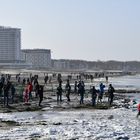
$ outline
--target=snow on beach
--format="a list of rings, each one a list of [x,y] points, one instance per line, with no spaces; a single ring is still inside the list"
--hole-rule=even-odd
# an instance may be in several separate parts
[[[8,121],[14,125],[9,125],[3,126],[0,123],[0,139],[8,139],[12,140],[19,139],[19,140],[24,139],[40,139],[47,140],[45,139],[56,140],[79,140],[117,140],[136,140],[140,139],[140,126],[139,128],[140,122],[140,118],[136,118],[137,112],[136,108],[132,104],[129,108],[122,107],[118,108],[113,107],[110,109],[100,110],[92,108],[88,108],[66,109],[62,109],[62,110],[58,108],[50,110],[46,107],[39,111],[31,112],[20,112],[4,113],[0,113],[0,120],[7,123]],[[120,105],[122,100],[115,100],[114,103]],[[140,98],[140,94],[134,94],[139,98]],[[52,106],[58,105],[54,102]],[[63,102],[63,106],[66,106],[67,104]],[[131,97],[132,93],[128,95]]]
[[[41,112],[35,112],[13,113],[7,116],[7,117],[16,120],[21,125],[9,128],[0,129],[0,139],[29,139],[33,138],[42,139],[63,139],[61,140],[70,139],[87,139],[104,140],[102,139],[108,140],[112,140],[121,139],[126,140],[130,139],[132,140],[136,140],[140,139],[140,126],[139,128],[140,123],[140,119],[136,119],[136,113],[129,109],[119,108],[121,109],[101,110],[89,110],[69,111]],[[3,114],[3,116],[1,114],[1,117],[5,116],[5,120],[6,118],[6,114]]]

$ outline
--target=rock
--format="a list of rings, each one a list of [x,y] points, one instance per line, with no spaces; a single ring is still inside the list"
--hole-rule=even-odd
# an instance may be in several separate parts
[[[33,139],[30,140],[35,140],[36,138],[40,138],[41,137],[40,133],[33,133],[29,136]]]
[[[3,120],[0,122],[9,126],[19,126],[19,123],[11,120],[6,120],[8,121],[5,120]]]
[[[55,123],[57,122],[53,123],[53,125],[62,125],[62,123],[60,122]]]
[[[127,109],[130,109],[130,105],[128,104],[124,104],[123,107]]]
[[[33,110],[29,107],[25,109],[27,110],[25,111],[31,111]]]
[[[78,140],[80,138],[76,137],[74,138],[68,139],[71,140]]]
[[[74,121],[73,119],[73,122],[77,122],[79,121],[75,119]]]
[[[129,140],[129,137],[125,136],[124,137],[122,136],[119,137],[115,140]]]
[[[4,113],[11,113],[13,111],[9,110],[5,110]]]
[[[124,99],[124,103],[129,103],[131,100],[127,98],[128,99]]]
[[[113,114],[112,116],[111,114],[108,118],[109,120],[114,118]]]
[[[36,111],[41,109],[41,108],[37,106],[35,107],[28,107],[24,110],[29,111]]]

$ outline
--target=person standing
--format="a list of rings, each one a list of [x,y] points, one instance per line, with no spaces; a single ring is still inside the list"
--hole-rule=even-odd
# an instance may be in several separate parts
[[[57,102],[60,102],[58,101],[62,102],[62,93],[63,91],[62,86],[59,82],[59,86],[57,88]]]
[[[115,90],[113,86],[111,85],[113,84],[110,84],[108,89],[108,93],[109,95],[108,99],[110,106],[113,102],[114,94]]]
[[[47,84],[48,80],[49,79],[48,74],[47,74],[44,79],[44,83]]]
[[[3,89],[3,85],[4,85],[0,79],[0,98],[2,95]]]
[[[41,102],[43,101],[43,86],[41,85],[39,85],[38,96],[39,94],[39,106],[41,106]]]
[[[24,101],[25,104],[28,104],[29,98],[28,87],[26,87],[23,93]]]
[[[11,84],[11,91],[12,99],[12,103],[14,103],[14,99],[16,90],[14,84]]]
[[[96,104],[97,93],[97,89],[96,91],[95,86],[93,86],[91,90],[90,91],[90,92],[92,96],[92,106],[95,106]]]
[[[107,84],[108,82],[108,76],[105,76],[106,82]]]
[[[80,104],[84,104],[84,97],[85,89],[84,82],[83,81],[79,81],[78,88],[78,92],[80,95]]]
[[[74,88],[75,95],[77,92],[77,81],[75,81]]]
[[[28,87],[29,99],[30,101],[32,98],[32,93],[33,87],[31,82],[29,82]]]
[[[7,84],[4,85],[4,107],[6,104],[8,108],[9,104],[9,91],[11,87],[11,83],[8,79]]]
[[[36,88],[34,88],[35,94],[36,99],[38,96],[39,87],[39,83],[37,83],[39,82],[35,83],[34,87]]]
[[[104,92],[105,85],[102,84],[104,83],[100,83],[100,90],[98,99],[99,99],[101,103],[102,101],[102,100]]]
[[[67,101],[70,101],[70,97],[71,87],[68,79],[67,82],[67,83],[65,88],[66,92]]]
[[[26,80],[27,79],[23,78],[22,84],[25,85],[26,81]]]
[[[4,85],[5,81],[5,77],[2,73],[1,77],[1,81]]]

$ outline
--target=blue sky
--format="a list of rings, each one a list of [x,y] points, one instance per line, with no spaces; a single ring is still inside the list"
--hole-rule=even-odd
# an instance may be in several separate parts
[[[80,59],[92,61],[101,60],[116,60],[127,61],[136,60],[140,61],[140,8],[140,0],[0,0],[0,25],[4,26],[8,26],[21,28],[22,32],[22,49],[37,48],[43,48],[52,50],[52,58],[59,59]]]

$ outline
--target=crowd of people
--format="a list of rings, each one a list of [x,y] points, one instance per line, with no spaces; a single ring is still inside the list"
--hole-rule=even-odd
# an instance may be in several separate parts
[[[105,91],[105,85],[102,83],[100,83],[98,91],[95,87],[96,86],[92,86],[88,93],[92,94],[91,95],[92,106],[95,106],[96,104],[96,102],[98,102],[102,103],[102,101]],[[62,93],[65,92],[66,92],[67,101],[71,102],[69,101],[71,101],[70,97],[70,93],[72,93],[71,88],[70,82],[71,81],[67,80],[64,90],[62,87],[62,80],[59,79],[59,86],[57,88],[57,102],[62,102]],[[75,81],[74,88],[74,93],[80,96],[80,104],[84,104],[84,98],[85,94],[88,94],[84,92],[86,92],[84,81],[80,80],[79,82]],[[112,105],[114,96],[115,89],[114,88],[111,83],[110,85],[109,83],[108,92],[107,90],[108,96],[108,101],[109,105]]]
[[[16,77],[16,81],[13,82],[11,79],[11,75],[9,74],[3,75],[2,73],[0,80],[0,97],[4,97],[2,98],[1,99],[1,104],[2,102],[4,106],[7,107],[9,106],[9,103],[15,103],[15,99],[16,87],[17,85],[22,84],[23,88],[22,98],[24,103],[27,104],[34,98],[32,94],[34,91],[35,95],[35,98],[39,98],[38,103],[38,104],[40,107],[43,100],[44,89],[44,85],[46,85],[52,81],[49,79],[53,79],[48,76],[48,74],[44,76],[44,84],[39,84],[38,75],[33,75],[35,76],[30,75],[30,77],[25,79],[25,78],[22,77],[22,82],[21,79],[20,74],[17,74]],[[85,75],[84,74],[85,78],[84,80],[81,78],[81,74],[80,76],[77,76],[77,80],[74,83],[74,87],[72,91],[72,87],[70,83],[72,80],[72,76],[70,75],[68,75],[67,80],[62,80],[62,78],[61,74],[57,74],[59,75],[53,75],[53,77],[56,77],[58,85],[56,89],[56,100],[61,103],[63,100],[63,96],[66,96],[67,102],[71,102],[71,93],[75,93],[74,94],[79,96],[79,102],[80,104],[84,104],[84,98],[87,93],[87,90],[84,82],[85,79],[85,81],[89,78],[93,79],[91,75]],[[99,88],[94,86],[93,86],[88,90],[88,94],[92,95],[91,96],[91,104],[92,106],[96,106],[97,103],[102,103],[103,98],[105,95],[105,89],[106,87],[106,92],[108,96],[108,104],[111,106],[113,102],[115,89],[114,88],[112,85],[113,84],[109,84],[107,88],[102,82],[99,84]],[[138,106],[138,111],[137,118],[140,114],[140,103]],[[106,78],[106,82],[108,82],[108,77],[104,77]]]
[[[16,95],[16,92],[19,97],[19,93],[17,93],[16,89],[16,85],[17,86],[21,84],[22,84],[23,89],[22,94],[22,101],[26,104],[27,104],[33,99],[32,95],[33,89],[36,94],[36,97],[39,97],[39,106],[41,106],[41,103],[43,99],[43,85],[40,85],[38,81],[38,77],[36,76],[29,78],[25,79],[24,77],[22,82],[21,82],[21,78],[19,74],[17,75],[16,76],[16,80],[13,82],[11,79],[11,75],[8,74],[4,75],[2,73],[0,80],[0,97],[4,97],[3,98],[3,101],[2,98],[1,98],[1,102],[3,102],[3,104],[5,107],[9,107],[9,103],[15,103],[15,93]],[[34,86],[34,90],[33,88]]]
[[[30,74],[29,78],[26,78],[22,77],[22,79],[20,74],[18,74],[15,76],[15,80],[13,83],[13,78],[11,81],[11,75],[9,74],[5,74],[7,75],[2,74],[0,80],[0,97],[4,96],[3,97],[3,102],[4,106],[9,106],[9,103],[14,103],[15,99],[15,93],[17,93],[16,88],[16,86],[22,84],[23,89],[22,98],[24,103],[27,104],[33,99],[32,93],[34,92],[36,98],[39,98],[39,102],[38,104],[40,107],[43,99],[44,85],[46,85],[51,82],[50,80],[51,78],[47,75],[44,74],[44,84],[39,84],[39,76],[37,75],[32,76],[32,74]],[[81,80],[82,75],[85,78],[85,80],[90,79],[94,80],[92,79],[94,78],[90,75],[81,74],[81,75],[76,75],[77,79],[74,84],[74,88],[73,92],[71,86],[70,81],[72,80],[72,76],[70,75],[67,76],[67,78],[65,86],[64,86],[61,74],[59,73],[58,75],[54,74],[53,75],[57,80],[58,86],[56,90],[57,102],[62,102],[62,96],[66,96],[68,102],[72,101],[71,100],[70,96],[72,92],[76,95],[80,96],[80,104],[84,104],[84,98],[86,89],[85,88],[84,80]],[[99,102],[102,102],[104,91],[105,86],[102,82],[99,87],[101,88],[98,90],[95,89],[95,86],[92,87],[89,91],[90,95],[91,93],[92,105],[95,106],[96,104],[97,97]],[[110,85],[109,88],[109,100],[108,100],[110,105],[112,104],[114,95],[114,88]],[[65,93],[67,94],[62,94]]]

